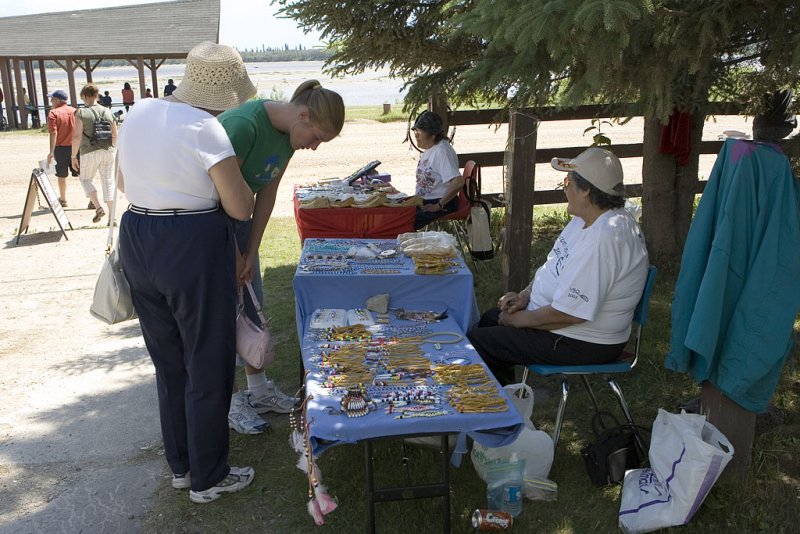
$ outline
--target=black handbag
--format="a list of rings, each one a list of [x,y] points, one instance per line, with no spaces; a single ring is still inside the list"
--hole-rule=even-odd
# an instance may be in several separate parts
[[[636,441],[637,435],[643,447],[650,448],[642,433],[649,433],[648,429],[637,425],[625,424],[620,424],[614,416],[607,412],[596,412],[592,419],[592,427],[596,440],[580,450],[590,478],[593,484],[597,486],[602,486],[621,483],[627,470],[640,468],[647,459],[647,450],[641,450]],[[604,417],[613,421],[613,425],[607,427],[603,421]]]

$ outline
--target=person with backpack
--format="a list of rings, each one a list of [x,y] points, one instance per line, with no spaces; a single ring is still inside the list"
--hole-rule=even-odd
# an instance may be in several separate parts
[[[75,111],[75,127],[72,139],[72,166],[79,171],[81,184],[86,195],[96,208],[92,222],[98,223],[106,213],[99,201],[97,191],[93,183],[94,177],[99,172],[104,201],[111,211],[114,180],[113,172],[117,132],[115,120],[110,110],[98,103],[99,89],[95,84],[90,83],[81,88],[80,95],[85,107]],[[80,151],[80,162],[76,157]],[[114,222],[109,219],[108,224]]]

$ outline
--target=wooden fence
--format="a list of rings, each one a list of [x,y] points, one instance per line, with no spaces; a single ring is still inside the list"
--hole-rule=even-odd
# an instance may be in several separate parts
[[[505,233],[514,238],[506,240],[502,260],[502,290],[517,290],[529,283],[530,271],[529,263],[532,232],[532,215],[534,205],[564,203],[563,192],[555,190],[535,190],[535,163],[549,163],[553,157],[575,157],[587,148],[583,146],[537,149],[536,145],[538,122],[543,121],[557,121],[600,118],[641,116],[641,111],[631,105],[591,105],[568,109],[545,107],[521,109],[513,113],[500,109],[465,111],[447,111],[442,101],[432,100],[429,107],[445,119],[445,126],[476,125],[509,123],[509,135],[512,140],[510,151],[464,153],[458,154],[460,167],[471,159],[484,167],[501,166],[507,162],[506,191],[482,194],[495,207],[505,207],[507,212]],[[643,143],[613,144],[613,152],[620,158],[643,157]],[[710,103],[705,111],[706,115],[736,115],[741,113],[742,107],[737,103]],[[717,154],[722,146],[722,141],[702,141],[699,150],[701,154]],[[626,192],[627,197],[642,197],[642,184],[627,184]],[[702,193],[705,181],[699,181],[697,193]]]

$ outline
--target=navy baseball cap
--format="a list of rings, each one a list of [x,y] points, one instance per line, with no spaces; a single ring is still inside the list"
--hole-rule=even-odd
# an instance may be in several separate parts
[[[54,91],[48,95],[49,97],[54,98],[55,98],[66,101],[68,100],[68,96],[64,90],[59,89]]]

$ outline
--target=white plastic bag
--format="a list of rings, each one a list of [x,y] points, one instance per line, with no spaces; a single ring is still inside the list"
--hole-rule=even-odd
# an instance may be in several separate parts
[[[618,525],[626,532],[647,532],[666,527],[688,524],[733,455],[733,447],[724,435],[702,415],[682,413],[674,414],[659,409],[652,431],[649,455],[651,468],[627,471],[624,479]]]
[[[467,225],[469,241],[469,249],[473,258],[477,260],[487,260],[494,257],[494,249],[490,229],[490,209],[485,201],[481,201],[471,205],[470,214]]]
[[[489,466],[509,461],[512,453],[516,451],[518,458],[526,460],[525,479],[547,479],[553,460],[554,448],[552,438],[545,432],[536,429],[530,419],[533,408],[533,390],[526,384],[512,384],[504,387],[511,397],[526,424],[515,441],[502,447],[490,448],[476,442],[471,452],[471,459],[477,473],[485,481],[487,480],[486,471]]]

